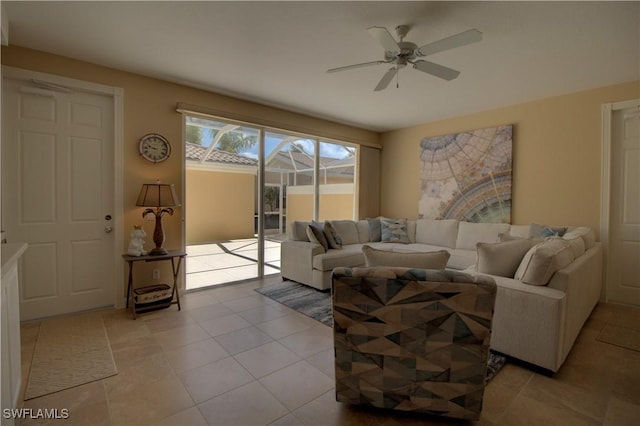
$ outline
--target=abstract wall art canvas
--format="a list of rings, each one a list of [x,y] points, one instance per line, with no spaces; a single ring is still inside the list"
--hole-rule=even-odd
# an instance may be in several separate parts
[[[419,202],[419,218],[438,219],[457,219],[462,221],[477,222],[510,223],[511,219],[512,163],[512,145],[513,125],[495,127],[425,138],[420,141],[420,168],[421,194]]]

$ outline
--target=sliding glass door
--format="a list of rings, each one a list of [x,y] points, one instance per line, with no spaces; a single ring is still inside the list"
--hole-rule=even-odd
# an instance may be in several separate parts
[[[298,134],[219,119],[185,115],[185,230],[187,250],[186,285],[187,290],[279,273],[280,261],[280,242],[287,237],[288,224],[295,220],[353,219],[356,215],[355,198],[355,177],[357,147]]]
[[[258,248],[256,232],[256,189],[259,164],[257,152],[261,135],[259,129],[243,125],[239,125],[208,119],[186,116],[185,121],[185,232],[188,257],[186,263],[186,290],[258,277]]]

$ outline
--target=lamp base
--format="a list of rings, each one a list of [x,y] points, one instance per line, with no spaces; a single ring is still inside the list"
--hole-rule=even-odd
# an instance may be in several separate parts
[[[155,247],[157,248],[154,248],[147,254],[153,256],[160,255],[164,255],[168,254],[168,251],[166,249],[159,247],[161,248]]]

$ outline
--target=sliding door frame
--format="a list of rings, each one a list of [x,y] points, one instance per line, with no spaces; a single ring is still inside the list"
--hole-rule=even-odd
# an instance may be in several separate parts
[[[182,193],[186,200],[187,171],[186,162],[186,125],[187,117],[195,117],[210,120],[215,120],[226,123],[253,128],[259,132],[258,147],[257,196],[258,203],[257,210],[258,217],[257,226],[258,259],[257,279],[264,278],[265,221],[264,208],[264,202],[266,175],[266,132],[277,132],[314,141],[314,160],[313,183],[314,188],[313,205],[313,220],[319,219],[320,200],[320,146],[322,142],[329,142],[342,145],[353,146],[357,148],[356,154],[354,158],[353,197],[353,215],[357,218],[358,206],[358,179],[360,143],[348,142],[320,136],[311,135],[291,130],[262,125],[221,116],[216,116],[195,111],[178,108],[177,112],[182,114],[182,132],[183,138],[181,158]],[[189,207],[185,201],[183,205],[182,228],[182,246],[186,248],[186,214]],[[186,266],[182,272],[182,276],[186,292]]]

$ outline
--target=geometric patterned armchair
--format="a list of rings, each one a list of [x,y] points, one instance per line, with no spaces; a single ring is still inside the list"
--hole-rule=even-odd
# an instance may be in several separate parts
[[[336,400],[342,402],[399,410],[428,413],[432,415],[477,420],[481,412],[488,358],[491,328],[496,292],[496,282],[490,277],[483,276],[473,277],[467,274],[446,270],[433,270],[387,267],[335,268],[332,274],[332,296],[334,328]]]

